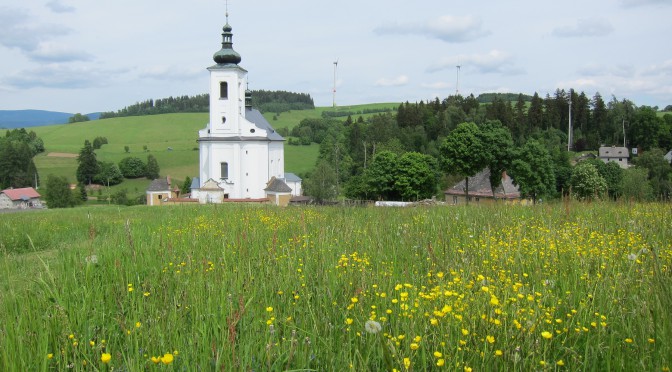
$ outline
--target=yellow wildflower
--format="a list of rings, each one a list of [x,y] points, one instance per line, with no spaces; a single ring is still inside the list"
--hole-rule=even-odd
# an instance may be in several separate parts
[[[101,356],[101,362],[106,364],[110,362],[111,358],[111,354],[107,353],[103,353]]]
[[[543,338],[547,339],[551,339],[553,337],[552,333],[547,331],[543,331],[541,334]]]
[[[163,357],[161,357],[161,361],[164,365],[168,365],[172,363],[174,359],[174,358],[173,354],[169,353],[165,353]]]

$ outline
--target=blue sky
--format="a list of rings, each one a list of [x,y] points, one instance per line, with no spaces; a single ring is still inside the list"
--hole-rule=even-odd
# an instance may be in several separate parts
[[[338,59],[336,105],[427,100],[455,94],[459,64],[459,91],[463,94],[493,92],[553,93],[556,88],[581,90],[591,97],[598,91],[606,100],[627,98],[639,105],[672,105],[672,56],[668,40],[672,32],[672,0],[514,1],[388,1],[228,0],[229,20],[234,32],[234,49],[243,56],[240,65],[249,71],[250,89],[281,90],[309,93],[319,107],[333,104],[334,62]],[[225,22],[225,1],[129,0],[98,2],[87,0],[32,0],[24,2],[0,0],[0,109],[40,109],[70,112],[112,111],[144,99],[206,93],[208,86],[208,67],[213,64],[212,55],[220,48],[222,27]]]

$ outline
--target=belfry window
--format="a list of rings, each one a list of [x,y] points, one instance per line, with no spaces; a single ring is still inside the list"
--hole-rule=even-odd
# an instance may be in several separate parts
[[[220,82],[220,99],[228,99],[228,83],[226,82]]]
[[[226,162],[222,162],[221,164],[220,162],[221,170],[221,179],[228,179],[228,163]]]

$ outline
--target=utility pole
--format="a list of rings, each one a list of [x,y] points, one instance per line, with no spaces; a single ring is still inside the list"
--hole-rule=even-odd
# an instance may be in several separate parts
[[[572,92],[570,89],[569,100],[569,110],[568,131],[568,151],[571,151],[572,139]]]
[[[333,100],[332,107],[335,108],[336,106],[335,97],[336,99],[336,77],[338,62],[338,58],[334,63],[333,61],[334,66],[333,83]]]

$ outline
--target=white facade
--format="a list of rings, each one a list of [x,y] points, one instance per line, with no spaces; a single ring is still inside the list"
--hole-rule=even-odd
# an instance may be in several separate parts
[[[284,139],[276,133],[259,111],[252,109],[246,96],[247,78],[247,71],[238,65],[241,57],[231,48],[231,27],[227,24],[224,29],[222,49],[214,55],[216,64],[210,68],[210,115],[209,122],[205,128],[199,131],[199,176],[200,184],[198,189],[192,189],[192,198],[197,198],[200,203],[216,203],[228,199],[261,199],[266,197],[264,189],[271,178],[284,178]]]

